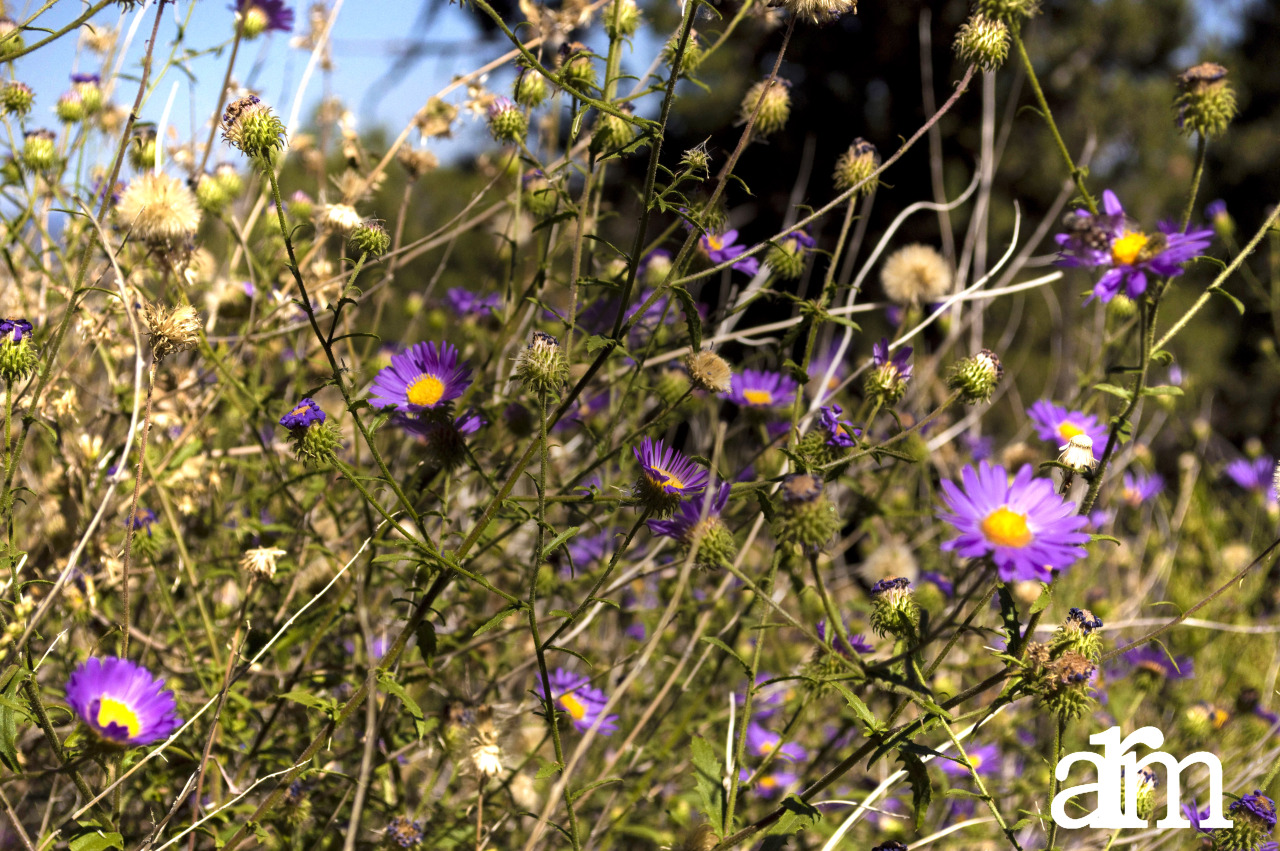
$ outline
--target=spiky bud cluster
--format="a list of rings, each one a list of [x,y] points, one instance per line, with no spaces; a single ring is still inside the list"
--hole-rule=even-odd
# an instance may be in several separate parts
[[[756,83],[749,88],[744,96],[740,106],[740,115],[743,122],[749,121],[752,115],[756,114],[755,130],[757,135],[761,137],[768,136],[784,127],[790,115],[790,83],[782,79],[766,79]]]
[[[960,393],[963,400],[969,404],[985,403],[990,399],[995,387],[1003,376],[1003,368],[999,357],[989,350],[983,349],[970,358],[964,359],[953,365],[947,379],[947,384],[951,389]]]
[[[690,355],[686,361],[689,377],[693,385],[699,389],[715,395],[727,392],[730,388],[732,375],[732,371],[728,363],[717,354],[709,350],[704,350]]]
[[[11,385],[17,382],[25,380],[33,374],[38,363],[38,353],[31,338],[32,324],[24,319],[0,319],[0,378]]]
[[[765,262],[780,280],[796,280],[802,275],[809,254],[816,241],[805,231],[796,231],[771,244],[765,255]]]
[[[1238,112],[1234,90],[1226,80],[1227,70],[1224,66],[1211,62],[1205,62],[1189,68],[1177,77],[1180,93],[1175,101],[1177,126],[1184,135],[1200,134],[1206,137],[1220,135]]]
[[[3,15],[0,19],[0,61],[9,61],[27,48],[22,33],[15,21]]]
[[[1104,623],[1087,609],[1072,607],[1065,621],[1054,633],[1048,645],[1052,655],[1073,651],[1095,662],[1099,659],[1101,652],[1101,637],[1097,632]]]
[[[1274,802],[1260,790],[1256,790],[1251,794],[1244,795],[1229,806],[1229,817],[1233,824],[1232,828],[1215,830],[1212,835],[1214,851],[1256,851],[1269,841],[1276,822],[1276,810]]]
[[[224,186],[212,175],[207,173],[200,176],[196,183],[195,190],[195,196],[200,208],[212,214],[216,215],[222,211],[231,200],[231,196],[226,192]]]
[[[1003,20],[990,18],[979,12],[972,15],[959,29],[954,46],[957,55],[963,63],[977,66],[985,71],[994,71],[1001,67],[1007,58],[1010,42],[1009,26]]]
[[[779,544],[785,546],[797,546],[806,552],[816,552],[825,547],[840,528],[841,520],[835,507],[825,495],[822,478],[809,473],[795,473],[784,477],[780,490],[781,502],[776,512],[772,531]]]
[[[1012,28],[1018,28],[1023,20],[1030,18],[1039,12],[1040,0],[978,0],[976,5],[978,13],[989,19],[1003,22]]]
[[[638,29],[641,21],[641,14],[634,0],[613,0],[603,14],[603,21],[606,33],[610,39],[624,38],[632,36]]]
[[[516,78],[513,88],[513,96],[516,103],[527,108],[535,108],[541,106],[548,98],[549,90],[546,79],[540,72],[524,67]]]
[[[1146,768],[1137,769],[1137,777],[1135,801],[1137,817],[1145,822],[1151,818],[1155,809],[1155,795],[1158,784],[1158,780],[1154,771]],[[1127,786],[1129,778],[1122,774],[1121,781],[1121,801],[1125,802],[1128,795]],[[1123,810],[1128,812],[1128,807],[1122,803]]]
[[[401,815],[394,818],[388,825],[386,832],[387,846],[403,849],[415,849],[422,843],[424,836],[422,825],[409,817]]]
[[[1023,662],[1023,677],[1030,689],[1039,696],[1041,703],[1053,713],[1066,720],[1071,720],[1085,713],[1094,704],[1090,692],[1090,683],[1097,666],[1088,657],[1064,644],[1054,646],[1032,642],[1027,648]]]
[[[887,359],[884,363],[872,366],[868,372],[864,381],[864,387],[867,397],[879,401],[883,406],[892,407],[901,401],[907,390],[908,378],[902,374],[897,363],[892,359]]]
[[[892,636],[899,639],[910,641],[916,636],[919,619],[919,609],[915,599],[911,581],[904,577],[890,577],[879,581],[872,587],[871,594],[873,606],[870,621],[875,632],[882,637]]]
[[[56,134],[46,129],[36,129],[25,133],[21,160],[23,167],[32,172],[41,172],[51,170],[58,162],[55,147]]]
[[[594,155],[616,152],[630,144],[635,138],[636,132],[634,126],[623,117],[607,113],[602,113],[597,120],[589,147],[590,152]],[[624,106],[624,111],[630,111],[629,107]]]
[[[87,117],[88,112],[80,96],[76,91],[72,90],[64,93],[59,97],[55,105],[55,113],[59,120],[67,125],[81,122]]]
[[[500,143],[517,143],[523,141],[527,133],[527,119],[519,107],[511,100],[505,97],[498,97],[489,106],[487,111],[489,129],[493,138]]]
[[[278,150],[282,150],[285,143],[285,128],[282,121],[256,95],[248,95],[237,100],[228,105],[221,120],[224,141],[256,160],[268,160]]]
[[[856,138],[850,147],[838,160],[833,175],[833,181],[836,189],[841,192],[848,190],[855,186],[859,187],[854,196],[868,194],[873,191],[878,181],[869,179],[881,163],[877,148],[873,144],[861,138]]]
[[[531,169],[522,177],[522,185],[523,189],[522,202],[532,215],[539,219],[548,217],[554,213],[558,204],[558,192],[541,170]]]
[[[128,152],[130,164],[137,170],[142,171],[153,169],[156,163],[157,149],[156,129],[147,127],[137,130],[130,141]]]
[[[14,80],[6,83],[0,90],[0,103],[6,115],[24,116],[29,113],[33,103],[34,97],[32,90],[27,84]]]
[[[701,172],[705,177],[709,172],[711,157],[704,143],[684,151],[679,164],[690,173],[696,173]]]
[[[336,425],[328,421],[326,414],[313,399],[304,398],[278,421],[287,429],[295,454],[304,464],[311,465],[331,462],[341,443],[341,435]]]
[[[159,363],[168,357],[195,348],[199,341],[200,324],[198,316],[194,308],[189,305],[180,305],[171,309],[167,309],[157,303],[148,303],[144,309],[144,318],[149,328],[149,341],[155,361]]]
[[[560,47],[560,82],[563,87],[571,91],[584,91],[596,85],[597,73],[590,50],[583,44],[576,42],[567,42]]]
[[[705,50],[702,46],[697,32],[691,29],[681,63],[681,76],[687,76],[696,72],[702,62],[705,55]],[[668,68],[672,67],[676,59],[679,46],[679,34],[677,33],[666,42],[661,53],[661,59]]]
[[[563,384],[567,374],[567,366],[562,348],[555,337],[542,331],[534,331],[530,342],[518,355],[515,362],[514,374],[528,390],[539,395],[555,395]]]
[[[369,219],[363,221],[351,230],[349,237],[350,245],[357,255],[367,254],[374,257],[378,257],[384,254],[389,250],[392,238],[380,221]]]

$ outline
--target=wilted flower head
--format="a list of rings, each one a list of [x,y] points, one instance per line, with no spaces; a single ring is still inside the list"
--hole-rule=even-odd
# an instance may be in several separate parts
[[[341,232],[349,232],[363,224],[363,219],[353,206],[341,203],[324,205],[320,219],[321,224],[333,230]]]
[[[131,182],[122,194],[116,209],[120,221],[135,236],[152,245],[176,248],[184,245],[194,238],[201,219],[201,209],[193,192],[181,181],[166,174],[148,171],[140,175]]]
[[[176,713],[176,701],[172,691],[164,688],[164,680],[153,677],[145,668],[126,659],[110,656],[88,659],[76,668],[67,682],[66,701],[83,723],[102,739],[113,744],[128,746],[146,745],[166,738],[182,725],[182,720]]]
[[[1093,214],[1081,209],[1068,214],[1064,220],[1066,231],[1054,237],[1060,248],[1058,265],[1069,267],[1101,268],[1107,270],[1096,284],[1087,302],[1096,297],[1105,303],[1123,290],[1130,299],[1137,299],[1147,290],[1149,274],[1159,277],[1170,277],[1182,274],[1183,264],[1199,256],[1211,241],[1213,231],[1206,229],[1181,232],[1173,225],[1164,222],[1156,233],[1146,233],[1130,224],[1116,195],[1109,189],[1103,192],[1103,213]]]
[[[254,548],[246,551],[243,555],[240,565],[242,570],[254,577],[262,579],[270,579],[274,577],[277,567],[278,558],[286,554],[285,550],[273,548]]]
[[[198,316],[194,308],[189,305],[180,305],[172,309],[167,309],[156,303],[148,303],[144,309],[144,318],[150,330],[149,341],[155,359],[158,363],[171,355],[195,348],[199,342],[200,327]]]
[[[1088,435],[1083,433],[1071,437],[1065,445],[1059,447],[1061,454],[1058,461],[1072,468],[1077,472],[1084,472],[1097,467],[1098,461],[1095,457],[1093,442]]]
[[[386,832],[387,840],[404,849],[412,849],[417,847],[422,843],[424,836],[422,825],[418,822],[414,821],[408,816],[401,815],[395,817],[388,825]]]
[[[721,394],[730,390],[732,382],[732,371],[727,362],[717,354],[709,350],[704,350],[690,355],[686,363],[691,383],[697,388],[710,393]]]
[[[939,300],[950,291],[952,283],[951,269],[944,257],[933,247],[921,244],[911,244],[897,250],[886,259],[881,269],[880,279],[887,297],[893,302],[904,305],[926,304]]]

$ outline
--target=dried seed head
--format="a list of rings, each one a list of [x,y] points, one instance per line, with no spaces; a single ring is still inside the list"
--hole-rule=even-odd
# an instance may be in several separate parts
[[[144,309],[144,318],[150,330],[149,341],[153,351],[153,356],[157,364],[172,355],[195,348],[199,340],[200,327],[197,314],[194,308],[189,305],[181,305],[170,310],[156,303],[148,303]]]
[[[181,181],[164,173],[146,172],[132,181],[122,194],[116,210],[123,225],[131,230],[133,235],[153,246],[172,248],[182,247],[195,237],[201,218],[201,209],[196,195]]]
[[[274,577],[277,567],[278,558],[286,554],[285,550],[270,548],[255,548],[246,551],[243,555],[240,565],[242,570],[254,577],[261,579],[268,580]]]
[[[730,366],[724,359],[712,351],[706,350],[688,356],[687,365],[690,379],[694,386],[706,392],[718,395],[727,392],[730,388],[732,374]]]

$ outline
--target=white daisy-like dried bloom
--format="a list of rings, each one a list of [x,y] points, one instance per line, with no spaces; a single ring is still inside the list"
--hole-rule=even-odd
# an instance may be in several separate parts
[[[846,14],[857,12],[857,0],[782,0],[776,4],[788,10],[799,19],[815,24],[827,23],[835,20]]]
[[[180,246],[194,237],[201,221],[201,211],[195,195],[183,182],[164,173],[146,172],[132,181],[122,194],[116,209],[121,221],[137,237],[153,245]]]
[[[918,564],[911,549],[902,538],[889,537],[879,547],[870,553],[856,569],[860,576],[871,584],[893,577],[902,577],[914,582],[917,578],[919,571]]]
[[[1083,472],[1093,469],[1099,461],[1094,457],[1092,440],[1088,435],[1081,433],[1070,438],[1067,444],[1060,447],[1061,454],[1058,460],[1078,472]]]
[[[713,394],[725,393],[730,389],[732,372],[727,362],[717,354],[709,350],[704,350],[689,356],[686,362],[691,381],[698,388]]]
[[[272,579],[275,574],[279,557],[286,555],[286,551],[274,548],[255,548],[246,551],[243,555],[240,565],[243,570],[253,576],[262,579]]]
[[[325,206],[322,213],[321,224],[330,229],[348,233],[363,222],[361,215],[351,206],[347,204],[331,204]]]
[[[170,310],[155,303],[148,303],[144,309],[144,318],[150,330],[149,339],[155,360],[159,362],[172,355],[195,348],[199,340],[200,325],[197,312],[189,305],[181,305]]]
[[[952,271],[944,257],[934,248],[921,244],[911,244],[896,251],[886,260],[881,269],[881,282],[888,299],[899,304],[926,304],[939,300],[950,291],[952,284]]]

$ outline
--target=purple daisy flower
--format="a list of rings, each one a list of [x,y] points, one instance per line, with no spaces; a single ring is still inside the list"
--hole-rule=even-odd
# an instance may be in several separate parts
[[[826,620],[821,618],[816,625],[816,633],[823,642],[834,646],[839,644],[844,646],[835,647],[841,655],[849,656],[853,653],[863,654],[873,652],[875,647],[866,640],[865,634],[850,634],[847,623],[845,631],[849,636],[848,643],[843,643],[838,635],[833,635],[828,643]]]
[[[1011,482],[1005,468],[981,462],[977,469],[968,465],[962,470],[963,490],[950,481],[942,482],[943,496],[948,510],[937,515],[956,529],[958,536],[942,544],[942,550],[953,550],[968,558],[990,555],[997,567],[1001,580],[1006,582],[1028,579],[1048,580],[1055,569],[1062,570],[1087,554],[1081,545],[1089,541],[1089,535],[1079,531],[1089,521],[1075,513],[1075,506],[1056,493],[1048,479],[1033,479],[1031,466],[1023,466]]]
[[[567,713],[576,729],[581,732],[586,732],[600,717],[608,700],[605,693],[588,685],[590,678],[567,672],[562,669],[557,669],[549,676],[552,698],[557,708]],[[608,736],[617,730],[617,715],[608,715],[603,718],[598,729],[599,734]]]
[[[241,20],[247,20],[252,16],[259,17],[262,21],[259,31],[273,31],[290,32],[294,24],[294,11],[285,5],[284,0],[237,0],[236,4],[229,8],[237,13]]]
[[[762,757],[776,751],[779,757],[791,761],[808,759],[808,751],[802,746],[794,742],[780,743],[781,739],[779,735],[769,731],[759,724],[752,722],[746,732],[746,741],[748,748],[753,755]]]
[[[989,459],[994,451],[994,439],[989,436],[966,434],[962,438],[962,442],[969,453],[973,461],[978,462]]]
[[[381,370],[375,378],[371,388],[370,401],[376,407],[403,407],[411,411],[435,409],[459,397],[471,385],[471,371],[466,363],[458,365],[458,350],[446,341],[437,347],[435,342],[417,343],[403,353],[391,357],[391,365]]]
[[[1273,457],[1269,455],[1263,455],[1251,461],[1246,459],[1238,459],[1227,465],[1224,472],[1235,484],[1243,489],[1253,491],[1265,491],[1269,489],[1276,465]]]
[[[822,407],[819,412],[821,426],[826,434],[826,445],[835,447],[848,448],[856,445],[855,437],[861,435],[861,430],[839,419],[844,410],[837,403],[830,406]]]
[[[713,264],[719,264],[737,258],[745,252],[746,246],[735,244],[739,233],[735,228],[721,233],[704,233],[699,240],[699,245]],[[753,276],[759,272],[759,261],[754,257],[745,257],[733,264],[731,268]]]
[[[921,571],[918,576],[918,582],[928,582],[934,584],[941,592],[945,597],[950,598],[954,596],[955,592],[955,586],[953,582],[942,574],[934,571]]]
[[[4,319],[0,321],[0,338],[10,334],[13,343],[20,343],[25,335],[31,333],[33,329],[33,325],[25,319]]]
[[[786,408],[792,404],[798,385],[790,376],[777,372],[747,369],[732,375],[730,389],[723,396],[743,408],[765,409],[770,408]]]
[[[844,380],[848,372],[846,361],[842,357],[838,363],[836,359],[840,349],[840,344],[839,340],[833,340],[823,354],[814,356],[811,360],[809,371],[811,383],[816,389],[810,388],[809,392],[818,397],[820,401],[826,399],[829,394],[834,394]],[[828,370],[832,371],[830,378],[826,378]],[[835,370],[831,369],[834,362]]]
[[[100,75],[96,73],[74,73],[69,76],[73,84],[87,84],[98,85],[100,82]]]
[[[1194,800],[1189,804],[1183,804],[1181,808],[1181,812],[1186,819],[1191,822],[1193,829],[1199,832],[1207,834],[1212,833],[1211,829],[1201,827],[1201,822],[1209,818],[1211,814],[1211,808],[1198,809]]]
[[[1153,644],[1147,644],[1125,653],[1120,657],[1131,671],[1145,671],[1167,680],[1178,680],[1190,678],[1194,675],[1193,662],[1191,658],[1186,656],[1172,657],[1160,646]]]
[[[669,519],[648,521],[648,527],[653,534],[673,539],[688,544],[692,543],[700,526],[719,518],[727,504],[731,489],[730,483],[721,483],[716,495],[711,501],[706,514],[702,515],[702,500],[689,500],[681,503],[675,516]]]
[[[1158,474],[1148,474],[1142,473],[1134,474],[1126,472],[1123,477],[1123,487],[1120,495],[1129,506],[1136,507],[1161,493],[1164,488],[1164,479]]]
[[[575,535],[565,546],[574,568],[584,569],[594,564],[602,562],[613,554],[616,544],[616,536],[621,529],[611,526],[600,529],[598,533],[590,535]],[[570,565],[566,564],[561,571],[567,575],[570,571]]]
[[[639,447],[633,447],[633,454],[643,469],[643,474],[637,484],[637,492],[643,498],[650,497],[659,502],[665,497],[681,498],[702,493],[710,479],[708,471],[701,468],[681,453],[667,446],[661,439],[654,441],[645,436]]]
[[[1139,298],[1147,288],[1147,274],[1168,278],[1182,274],[1183,264],[1199,256],[1211,241],[1213,231],[1208,229],[1180,232],[1172,225],[1162,222],[1157,233],[1149,234],[1133,227],[1114,193],[1107,189],[1103,194],[1104,213],[1092,214],[1081,209],[1069,214],[1067,220],[1068,232],[1056,235],[1055,239],[1060,247],[1059,265],[1069,267],[1103,268],[1107,270],[1095,286],[1087,302],[1095,298],[1107,303],[1123,289],[1130,298]]]
[[[1249,814],[1269,831],[1274,829],[1277,820],[1275,803],[1258,788],[1251,794],[1246,794],[1229,806],[1229,812],[1233,814],[1240,812]]]
[[[130,518],[126,517],[124,521],[125,528],[129,528],[131,524],[134,531],[145,531],[149,538],[152,536],[152,526],[157,520],[157,516],[152,509],[139,507],[132,517],[132,523]]]
[[[1065,445],[1074,437],[1084,434],[1093,442],[1095,459],[1105,446],[1108,435],[1107,430],[1100,425],[1097,417],[1068,409],[1054,404],[1046,400],[1041,400],[1028,407],[1027,413],[1036,429],[1038,438],[1056,445]]]
[[[890,341],[886,338],[882,338],[879,342],[873,345],[873,367],[882,370],[886,367],[891,367],[894,371],[894,376],[903,383],[911,379],[913,367],[909,362],[914,349],[909,346],[903,346],[890,356]]]
[[[142,666],[118,657],[89,658],[74,670],[66,684],[66,701],[85,725],[102,738],[120,745],[145,745],[167,738],[184,722],[176,713],[176,701],[172,691],[164,688],[164,680],[156,678]]]
[[[981,774],[988,774],[998,766],[1000,755],[999,749],[994,745],[982,745],[966,750],[969,762],[975,772]],[[970,775],[970,770],[962,762],[955,759],[939,759],[943,773],[953,777],[966,777]]]
[[[501,296],[496,293],[485,295],[477,294],[466,288],[460,287],[447,289],[445,297],[451,309],[458,315],[465,318],[471,316],[481,317],[494,314],[495,310],[501,303]]]
[[[782,770],[775,770],[760,776],[755,783],[755,791],[762,797],[771,798],[776,796],[795,784],[799,779],[798,775],[793,772]],[[746,782],[753,773],[744,767],[739,774],[741,781]]]
[[[314,400],[308,397],[303,399],[288,412],[280,418],[279,423],[283,426],[291,430],[305,429],[312,425],[325,422],[326,414]]]

